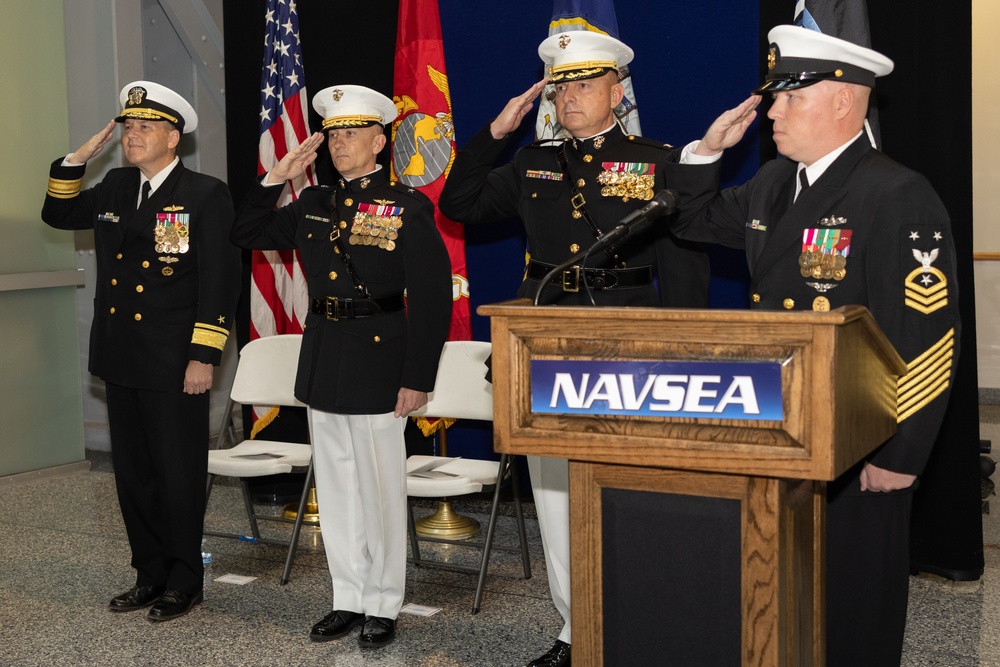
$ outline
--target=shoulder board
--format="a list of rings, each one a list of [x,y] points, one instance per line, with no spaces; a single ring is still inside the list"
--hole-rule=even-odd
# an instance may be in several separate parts
[[[657,141],[650,138],[637,135],[627,135],[627,141],[631,143],[660,148],[666,150],[670,150],[674,148],[672,145]]]

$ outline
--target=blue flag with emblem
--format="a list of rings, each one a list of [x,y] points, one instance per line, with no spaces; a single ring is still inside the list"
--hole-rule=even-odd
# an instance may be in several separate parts
[[[616,14],[613,0],[554,0],[552,20],[549,25],[548,35],[577,30],[588,30],[605,34],[620,40]],[[624,88],[624,97],[622,103],[616,108],[615,113],[628,134],[642,135],[629,67],[624,66],[619,69],[619,80]],[[554,85],[549,84],[541,97],[536,125],[536,139],[549,139],[567,135],[557,121],[554,103]]]
[[[866,0],[795,0],[794,24],[842,39],[867,48],[871,48],[871,44],[868,15]],[[866,130],[873,148],[881,148],[881,143],[875,92],[873,89],[872,98],[866,122]]]

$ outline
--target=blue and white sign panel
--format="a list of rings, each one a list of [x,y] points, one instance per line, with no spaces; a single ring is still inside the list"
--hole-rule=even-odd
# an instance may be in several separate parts
[[[782,405],[781,364],[776,362],[645,361],[534,360],[531,364],[532,412],[540,413],[702,418],[733,420],[781,421],[783,417]]]

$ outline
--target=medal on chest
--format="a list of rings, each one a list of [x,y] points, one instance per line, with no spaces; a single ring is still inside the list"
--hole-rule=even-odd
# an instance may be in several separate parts
[[[360,203],[352,223],[351,234],[348,240],[351,245],[359,245],[376,246],[388,251],[393,251],[396,246],[395,242],[399,235],[399,230],[403,226],[402,215],[405,208],[386,204]]]
[[[188,252],[190,248],[189,226],[190,222],[190,214],[184,213],[157,213],[154,234],[155,248],[157,253],[180,254]]]
[[[603,171],[598,175],[597,180],[602,186],[601,195],[607,197],[621,197],[624,203],[631,199],[637,199],[647,201],[653,198],[653,189],[655,182],[655,163],[603,162],[602,167]]]

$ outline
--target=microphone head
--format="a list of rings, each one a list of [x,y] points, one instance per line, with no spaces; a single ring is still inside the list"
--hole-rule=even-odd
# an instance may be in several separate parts
[[[665,188],[657,193],[648,206],[652,209],[662,209],[659,214],[664,215],[671,214],[675,212],[679,204],[679,195],[676,190]]]

